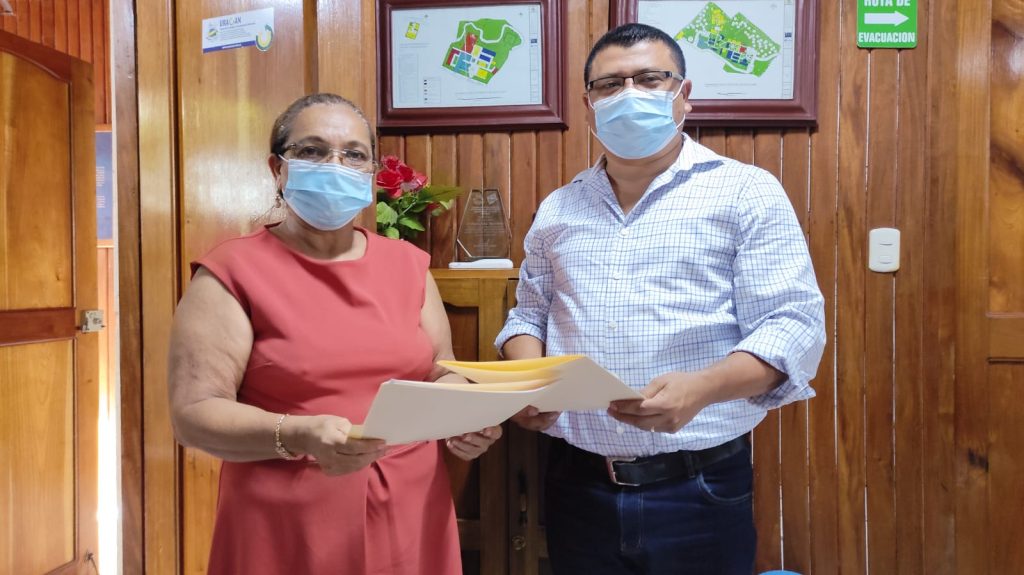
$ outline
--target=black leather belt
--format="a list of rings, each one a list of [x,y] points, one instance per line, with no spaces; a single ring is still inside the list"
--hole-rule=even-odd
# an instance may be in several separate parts
[[[718,446],[702,450],[669,452],[652,456],[632,458],[624,457],[606,457],[577,448],[561,441],[555,442],[563,445],[565,462],[574,472],[584,472],[589,476],[603,476],[615,485],[635,487],[681,477],[694,478],[704,468],[739,453],[750,444],[746,434]]]

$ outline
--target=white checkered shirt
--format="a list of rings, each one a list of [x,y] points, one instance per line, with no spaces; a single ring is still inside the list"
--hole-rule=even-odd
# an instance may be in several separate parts
[[[823,299],[817,286],[804,236],[784,189],[769,172],[721,156],[687,138],[676,162],[656,178],[628,215],[621,210],[601,161],[543,200],[525,242],[526,257],[521,268],[517,303],[495,343],[499,349],[514,335],[529,334],[545,342],[547,355],[586,354],[638,391],[666,372],[700,370],[736,351],[749,351],[788,376],[780,386],[765,395],[710,405],[676,434],[654,433],[620,423],[603,411],[565,412],[547,432],[580,448],[603,455],[644,456],[684,449],[711,448],[752,430],[771,408],[815,396],[809,384],[817,369],[825,343]]]

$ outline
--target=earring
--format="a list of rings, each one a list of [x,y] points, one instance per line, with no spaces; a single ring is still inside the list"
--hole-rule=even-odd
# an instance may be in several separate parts
[[[275,208],[281,208],[283,203],[283,196],[281,190],[278,190],[277,193],[275,200]]]

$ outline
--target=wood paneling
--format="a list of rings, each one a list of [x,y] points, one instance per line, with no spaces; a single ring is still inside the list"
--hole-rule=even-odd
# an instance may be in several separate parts
[[[808,151],[809,175],[807,195],[809,249],[817,278],[825,299],[827,343],[814,384],[816,397],[807,403],[808,417],[808,464],[810,521],[807,525],[811,548],[807,564],[802,564],[799,556],[790,561],[788,554],[783,556],[785,567],[791,565],[801,573],[839,573],[839,516],[838,439],[835,403],[839,400],[835,377],[838,351],[836,334],[838,301],[835,288],[839,277],[837,248],[839,148],[839,108],[842,91],[840,71],[842,64],[840,53],[841,39],[840,28],[841,2],[820,2],[819,74],[819,122],[817,130],[811,132]],[[803,526],[793,525],[798,531]]]
[[[837,241],[839,276],[842,280],[837,286],[835,337],[840,341],[836,367],[838,444],[839,524],[838,566],[841,573],[866,573],[867,529],[860,528],[869,521],[866,515],[865,404],[865,285],[866,205],[867,197],[865,167],[868,151],[868,52],[861,52],[850,42],[840,42],[840,93],[860,97],[841,97],[839,104],[840,121]],[[854,2],[843,2],[838,31],[841,38],[853,38],[856,27],[856,7]]]
[[[781,486],[783,533],[790,534],[782,539],[782,555],[785,559],[786,567],[801,572],[809,572],[811,547],[811,533],[803,527],[810,524],[811,512],[809,493],[810,485],[809,468],[807,464],[809,436],[808,402],[800,403],[786,407],[779,413],[780,425],[780,447],[781,451],[780,476],[787,479]],[[807,184],[809,174],[808,157],[810,140],[807,130],[795,130],[782,134],[781,163],[781,182],[787,190],[803,229],[808,234],[810,196]]]
[[[957,573],[991,573],[995,562],[988,547],[992,532],[987,520],[989,500],[989,441],[990,393],[986,385],[988,338],[982,322],[989,306],[990,253],[988,243],[988,215],[986,202],[975,199],[990,200],[990,57],[990,36],[992,25],[991,0],[984,0],[969,7],[962,7],[957,14],[958,47],[954,70],[958,80],[956,99],[957,181],[957,214],[956,275],[958,292],[956,350],[955,425],[956,448],[955,452],[956,568]]]
[[[929,2],[926,10],[930,13],[927,46],[927,89],[928,113],[924,135],[931,151],[926,157],[927,196],[925,200],[923,257],[927,263],[922,290],[913,296],[924,300],[922,349],[927,350],[927,358],[920,369],[922,428],[922,453],[943,454],[939,457],[923,457],[922,478],[922,528],[923,572],[947,575],[956,573],[955,446],[955,400],[957,344],[957,283],[956,270],[958,161],[957,126],[951,120],[957,117],[956,82],[950,82],[949,76],[957,57],[958,43],[948,40],[959,36],[957,18],[961,6]],[[906,222],[921,222],[921,213],[905,215]],[[907,135],[906,142],[921,142],[920,137]]]
[[[96,124],[112,124],[112,104],[110,74],[111,67],[108,2],[85,0],[21,0],[10,2],[15,14],[0,16],[0,29],[73,56],[93,65],[93,88],[95,100],[94,116]]]
[[[137,95],[138,126],[139,214],[124,214],[139,221],[139,247],[141,298],[141,339],[145,344],[141,351],[141,388],[144,449],[143,492],[161,496],[145,497],[142,510],[144,518],[144,573],[179,573],[183,552],[180,546],[180,452],[173,439],[166,391],[167,354],[172,316],[184,278],[178,269],[179,215],[177,132],[176,125],[178,100],[175,90],[173,2],[149,2],[136,21]]]
[[[143,451],[143,412],[141,316],[141,233],[138,103],[135,26],[135,5],[130,2],[115,2],[113,6],[111,35],[112,41],[117,105],[115,117],[117,214],[118,237],[117,258],[117,299],[120,341],[119,358],[120,439],[121,529],[121,565],[125,573],[144,573],[145,521],[143,515],[144,456]]]
[[[882,274],[866,271],[863,294],[865,311],[864,326],[864,370],[865,492],[870,528],[866,534],[868,572],[883,572],[896,563],[894,453],[893,436],[902,431],[894,428],[894,389],[893,374],[895,359],[893,324],[896,274]],[[894,50],[874,50],[869,59],[867,128],[870,139],[867,151],[866,195],[864,216],[866,229],[895,226],[896,199],[899,195],[896,182],[899,103],[891,100],[892,94],[898,93],[899,52]],[[860,248],[859,269],[867,270],[866,236],[861,236],[854,248]]]
[[[785,567],[803,573],[986,573],[1014,557],[1009,537],[987,527],[1003,511],[993,498],[997,493],[1014,502],[1003,473],[1021,473],[1009,458],[1020,439],[1012,434],[1013,405],[992,406],[996,397],[1010,397],[1020,376],[1015,367],[987,366],[988,356],[1006,362],[1019,355],[1019,318],[1024,302],[1024,258],[1020,249],[1021,173],[1020,67],[1014,65],[1024,28],[1020,0],[985,0],[979,3],[919,1],[919,46],[911,51],[867,50],[856,48],[856,0],[819,1],[819,117],[816,129],[692,129],[692,136],[719,153],[763,167],[781,179],[803,227],[826,303],[829,341],[815,382],[816,399],[771,414],[755,433],[759,569]],[[182,471],[166,426],[161,385],[166,326],[179,288],[187,279],[183,264],[219,239],[249,228],[260,214],[267,188],[262,163],[268,120],[293,95],[318,89],[345,94],[375,117],[375,6],[374,1],[274,3],[289,37],[266,54],[234,50],[215,61],[199,55],[185,21],[256,6],[239,0],[224,0],[200,7],[163,1],[139,22],[139,107],[142,189],[136,212],[141,215],[139,254],[128,255],[148,287],[138,300],[146,311],[144,355],[147,427],[147,490],[162,497],[147,505],[147,567],[175,570],[180,545],[201,545],[199,539],[182,542],[175,473],[186,473],[186,490],[206,489],[180,508],[199,512],[208,502],[213,466],[189,455]],[[586,125],[581,72],[590,45],[608,28],[606,0],[566,0],[566,130],[382,137],[379,152],[397,154],[440,184],[500,188],[513,235],[512,257],[517,266],[523,259],[522,242],[539,202],[595,160],[600,149]],[[866,240],[870,228],[895,225],[903,232],[902,268],[892,275],[866,270]],[[434,221],[417,244],[429,251],[433,268],[452,262],[460,206]],[[79,16],[86,5],[53,3],[54,43],[77,51],[86,37]],[[452,308],[459,357],[482,357],[476,314]],[[533,550],[509,560],[529,573]],[[978,190],[991,184],[990,205],[974,201]],[[516,502],[510,500],[508,528],[517,534]],[[224,173],[252,172],[234,178],[244,185],[226,188]],[[185,552],[187,570],[203,550]],[[989,540],[1001,550],[999,557],[987,558]],[[287,56],[291,69],[271,63]],[[519,480],[506,476],[510,494]],[[472,481],[455,472],[453,483]],[[524,532],[537,533],[529,517]],[[368,210],[361,222],[374,225]]]

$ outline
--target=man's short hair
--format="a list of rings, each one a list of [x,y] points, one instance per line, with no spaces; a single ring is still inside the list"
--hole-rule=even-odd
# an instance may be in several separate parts
[[[584,84],[588,83],[590,79],[590,74],[593,61],[597,54],[606,48],[613,46],[629,47],[642,42],[661,42],[670,48],[671,54],[680,74],[684,77],[686,76],[685,61],[682,51],[679,45],[673,38],[663,31],[655,27],[640,23],[629,23],[617,27],[607,32],[594,44],[587,58],[584,70]]]

